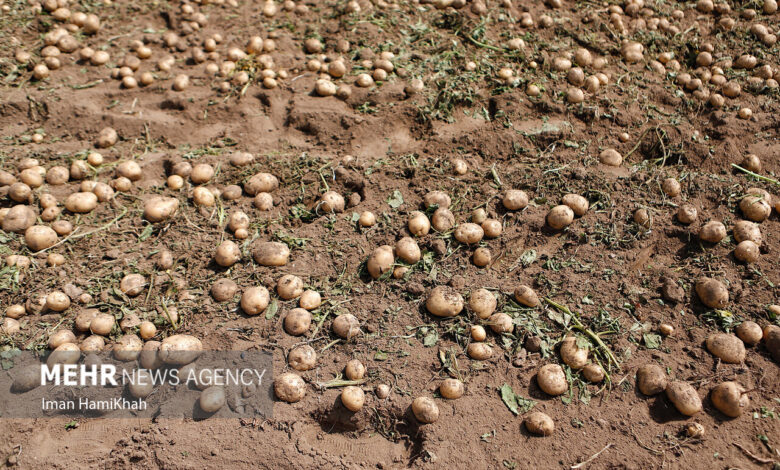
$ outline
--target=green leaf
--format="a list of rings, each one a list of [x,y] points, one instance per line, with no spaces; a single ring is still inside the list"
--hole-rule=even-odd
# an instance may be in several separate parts
[[[266,320],[269,320],[273,318],[277,312],[279,308],[278,303],[276,299],[274,299],[267,309],[265,315]]]
[[[140,234],[138,238],[139,242],[142,242],[149,238],[152,234],[154,229],[153,225],[149,224],[144,229],[142,233]]]
[[[357,212],[352,212],[351,218],[350,219],[352,223],[356,222],[359,220],[360,216]]]
[[[531,249],[526,251],[520,256],[520,260],[523,265],[527,267],[535,261],[536,261],[537,257],[537,253],[535,250]]]
[[[499,390],[500,391],[502,400],[507,407],[513,414],[518,415],[526,412],[533,408],[537,404],[533,400],[527,399],[515,393],[511,386],[505,383]]]
[[[439,339],[438,333],[436,329],[431,329],[431,331],[424,337],[423,341],[423,345],[426,347],[431,347],[437,344],[437,343]]]
[[[387,202],[390,206],[390,207],[395,209],[399,207],[404,203],[404,199],[402,194],[399,190],[395,190],[392,194],[388,199]]]
[[[378,361],[383,361],[388,359],[388,355],[387,353],[382,351],[379,351],[375,354],[374,359]]]
[[[647,333],[643,335],[643,339],[645,346],[649,349],[657,349],[661,346],[662,339],[660,335]]]

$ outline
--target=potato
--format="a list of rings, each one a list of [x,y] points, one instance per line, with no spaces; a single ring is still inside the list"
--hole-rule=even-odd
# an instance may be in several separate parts
[[[163,363],[159,356],[159,349],[162,343],[158,341],[146,341],[139,356],[139,363],[143,369],[156,369],[162,366]]]
[[[276,266],[282,266],[287,264],[289,258],[290,252],[289,248],[284,243],[276,242],[260,242],[255,244],[253,251],[253,258],[259,265],[271,267]]]
[[[242,167],[251,164],[254,160],[254,155],[250,153],[246,152],[240,152],[240,151],[232,154],[230,158],[230,163],[234,166],[238,167]]]
[[[224,388],[220,386],[210,386],[201,392],[198,401],[199,406],[205,413],[215,413],[225,405],[226,401],[226,396]]]
[[[117,176],[126,178],[132,181],[137,181],[141,179],[143,175],[143,172],[140,166],[137,162],[131,160],[127,160],[122,162],[118,164],[116,168],[116,172]]]
[[[261,192],[270,193],[279,187],[279,181],[274,175],[267,173],[258,173],[251,177],[244,185],[244,191],[252,197]]]
[[[554,422],[546,413],[535,411],[537,412],[532,412],[526,415],[523,422],[527,430],[531,433],[542,436],[549,436],[553,434],[554,430]]]
[[[666,396],[674,405],[681,414],[688,416],[693,416],[702,410],[702,402],[696,390],[688,383],[680,381],[670,382],[666,389]]]
[[[710,243],[718,243],[726,237],[726,228],[721,222],[717,221],[710,221],[703,225],[699,232],[699,238],[703,241]]]
[[[376,222],[376,217],[371,211],[365,211],[360,214],[358,221],[361,227],[369,227],[373,226]]]
[[[365,375],[366,371],[366,367],[357,359],[353,359],[348,362],[345,368],[345,376],[350,380],[361,380]]]
[[[762,235],[759,227],[756,223],[749,221],[742,220],[735,223],[733,230],[734,239],[738,243],[748,240],[752,241],[757,245],[761,245],[762,241]]]
[[[126,362],[133,361],[137,359],[143,347],[143,342],[136,334],[128,334],[120,337],[117,341],[112,350],[114,358],[119,361]]]
[[[457,315],[462,311],[464,304],[462,296],[451,288],[446,286],[436,286],[430,293],[426,302],[426,308],[433,315],[441,317],[451,317]]]
[[[10,318],[14,319],[18,319],[26,314],[26,310],[24,306],[20,304],[14,304],[6,308],[5,315]]]
[[[304,381],[301,377],[293,373],[284,373],[274,379],[274,390],[276,397],[283,401],[290,403],[294,403],[299,401],[304,398],[306,390]]]
[[[740,201],[740,209],[745,217],[749,220],[756,222],[761,222],[767,219],[771,213],[771,206],[769,201],[762,195],[749,194]]]
[[[241,297],[240,304],[241,309],[248,315],[253,316],[262,313],[268,306],[270,302],[270,295],[267,289],[262,286],[256,286],[245,289]]]
[[[213,299],[217,302],[224,302],[232,299],[238,291],[238,287],[236,283],[229,279],[223,278],[216,281],[212,286],[210,290],[210,293]]]
[[[457,399],[463,396],[464,392],[464,385],[462,381],[452,378],[445,379],[440,385],[439,390],[441,396],[447,399]]]
[[[404,237],[396,242],[395,249],[395,254],[404,261],[409,264],[413,264],[419,261],[421,257],[421,251],[415,240],[410,237]]]
[[[72,331],[63,329],[56,331],[49,336],[48,347],[53,350],[57,348],[61,345],[65,343],[76,343],[76,338]]]
[[[609,148],[604,150],[600,153],[599,158],[600,163],[608,166],[617,167],[621,165],[623,158],[621,154],[616,150],[612,148]]]
[[[349,410],[353,412],[359,411],[363,406],[365,402],[365,396],[363,391],[360,387],[354,386],[346,386],[342,391],[340,396],[342,404]]]
[[[277,295],[284,300],[290,300],[298,297],[302,294],[304,289],[303,280],[297,276],[288,274],[281,277],[278,282],[276,287]]]
[[[378,279],[384,274],[392,269],[394,263],[393,248],[387,245],[383,245],[375,249],[369,257],[366,263],[366,268],[373,279]]]
[[[2,230],[8,232],[22,233],[35,224],[36,220],[36,214],[32,207],[20,204],[13,207],[6,213],[2,220]]]
[[[41,385],[41,369],[40,365],[31,365],[23,368],[13,375],[15,375],[14,380],[11,386],[11,391],[14,393],[24,393],[34,389]]]
[[[234,242],[229,240],[225,240],[217,247],[214,258],[216,263],[220,266],[225,267],[229,267],[240,261],[241,257],[241,252],[239,246]]]
[[[761,327],[756,323],[752,321],[745,321],[738,325],[735,330],[736,335],[748,346],[753,346],[757,344],[761,341],[763,334]]]
[[[495,311],[497,304],[497,299],[488,289],[481,288],[471,293],[469,300],[469,307],[476,314],[478,318],[483,319],[489,318]]]
[[[310,312],[301,308],[295,308],[288,312],[284,319],[284,328],[287,333],[294,336],[299,336],[305,334],[311,326],[312,316]]]
[[[157,331],[156,327],[153,322],[147,321],[143,321],[138,325],[139,333],[140,337],[144,340],[148,340],[152,338],[156,335]]]
[[[489,317],[488,323],[490,327],[494,332],[499,334],[504,333],[511,333],[514,328],[514,324],[512,318],[508,315],[504,313],[500,312],[499,313],[495,313]]]
[[[566,227],[572,223],[574,218],[574,213],[572,209],[565,205],[560,205],[552,208],[547,214],[546,219],[548,225],[555,230],[560,230]]]
[[[542,391],[552,396],[560,396],[568,390],[568,383],[564,372],[560,365],[556,364],[548,364],[541,367],[537,374],[537,383]]]
[[[179,202],[178,199],[168,197],[156,196],[147,200],[144,205],[144,217],[148,220],[153,223],[161,222],[170,218],[175,214],[179,206]]]
[[[21,203],[27,203],[32,202],[32,189],[26,184],[21,182],[17,182],[12,184],[8,189],[8,195],[13,201]]]
[[[498,237],[501,235],[503,228],[502,224],[499,220],[493,219],[486,219],[481,222],[481,228],[483,229],[485,238],[493,239]]]
[[[746,240],[739,243],[736,247],[734,251],[734,255],[736,259],[744,262],[749,264],[758,261],[760,254],[760,250],[758,245],[754,242],[750,240]]]
[[[294,369],[300,371],[305,371],[313,369],[316,365],[316,360],[317,356],[314,348],[307,344],[292,349],[287,356],[288,364]]]
[[[31,251],[36,252],[52,247],[58,242],[58,237],[56,232],[51,228],[47,226],[37,225],[33,225],[26,229],[25,234],[25,242]]]
[[[482,361],[489,359],[492,355],[492,348],[488,344],[480,342],[472,342],[467,347],[467,355],[471,358],[475,360]]]
[[[69,297],[64,293],[59,291],[55,291],[47,295],[45,307],[49,309],[56,312],[62,312],[66,310],[70,307],[71,301]]]
[[[131,274],[124,276],[120,282],[120,290],[125,294],[130,297],[134,297],[142,293],[147,284],[146,280],[143,275],[139,274]]]
[[[19,321],[11,318],[5,318],[0,326],[0,333],[7,335],[13,335],[17,333],[21,330],[21,326]]]
[[[484,236],[484,231],[481,226],[473,223],[465,223],[460,225],[455,229],[454,236],[460,243],[472,245],[480,242]]]
[[[770,325],[764,328],[764,339],[766,347],[776,362],[780,362],[780,328],[774,325]]]
[[[673,326],[669,324],[663,323],[659,326],[659,332],[664,336],[671,336],[674,332],[675,331]]]
[[[744,361],[746,354],[744,344],[740,339],[733,335],[724,333],[713,333],[706,340],[706,346],[709,352],[722,360],[723,362],[736,364]]]
[[[664,193],[669,197],[673,198],[679,196],[681,192],[681,187],[679,182],[674,178],[667,178],[662,182],[661,187]]]
[[[723,309],[728,305],[729,299],[728,291],[722,283],[714,279],[706,278],[701,278],[695,282],[695,290],[702,303],[708,307],[716,309]]]
[[[582,369],[587,364],[588,356],[588,348],[580,348],[577,343],[577,338],[573,336],[568,336],[561,342],[560,353],[563,362],[573,369]]]
[[[385,384],[380,384],[376,386],[375,391],[377,398],[382,399],[386,399],[390,394],[391,390],[389,385]]]
[[[96,314],[89,324],[89,330],[94,334],[104,336],[108,336],[113,329],[116,322],[115,318],[113,315],[105,313]]]
[[[167,337],[163,340],[160,346],[158,354],[161,361],[166,364],[182,366],[191,363],[201,354],[202,348],[202,344],[200,340],[194,336],[183,334],[178,334]]]
[[[314,310],[320,307],[322,302],[321,297],[319,293],[313,290],[305,290],[301,295],[299,299],[299,306],[309,311]]]
[[[332,323],[332,330],[340,338],[348,340],[360,333],[360,324],[357,318],[351,314],[341,314],[334,319]]]
[[[566,194],[562,199],[562,204],[569,207],[573,211],[574,215],[580,217],[584,215],[587,211],[589,207],[589,201],[584,197],[580,195],[576,194]]]
[[[247,229],[250,225],[250,221],[249,217],[245,212],[241,211],[235,211],[230,214],[228,221],[228,227],[231,231],[235,231],[239,229]]]
[[[428,218],[424,213],[417,211],[411,213],[408,222],[408,228],[411,234],[415,236],[420,237],[427,235],[430,232],[431,224]]]
[[[439,232],[445,232],[451,229],[455,224],[455,217],[449,209],[443,208],[439,208],[433,213],[431,221],[434,229]]]
[[[91,335],[82,341],[80,348],[81,351],[87,353],[94,353],[101,352],[105,347],[105,339],[101,336],[95,335]]]
[[[667,385],[667,377],[665,372],[658,364],[647,364],[640,367],[637,372],[637,385],[641,393],[650,396],[660,393],[666,389]]]
[[[449,195],[442,191],[431,191],[424,196],[424,205],[427,207],[437,206],[437,208],[443,208],[448,209],[451,203],[451,199]]]
[[[514,297],[516,301],[525,306],[530,307],[535,307],[541,304],[537,295],[534,290],[529,287],[524,285],[520,285],[515,289],[514,293]]]
[[[122,319],[119,324],[121,330],[126,333],[137,328],[141,321],[137,314],[133,313],[124,313]]]
[[[703,437],[705,433],[705,428],[699,423],[691,423],[686,426],[685,430],[687,436],[691,438],[695,438],[699,439]]]
[[[340,213],[344,211],[345,205],[345,201],[343,197],[338,193],[334,191],[326,191],[321,197],[319,205],[319,209],[327,213],[333,212],[334,213]]]
[[[585,379],[592,383],[599,383],[603,381],[605,377],[605,372],[601,366],[597,364],[592,363],[585,366],[582,370],[583,375]]]
[[[107,127],[101,130],[98,135],[95,143],[97,148],[107,148],[111,147],[117,143],[118,139],[118,134],[113,128]]]
[[[51,226],[55,233],[61,236],[64,236],[69,234],[73,231],[73,227],[71,223],[65,220],[59,220],[52,223]]]
[[[439,411],[438,407],[433,399],[429,397],[416,397],[411,406],[413,414],[418,421],[423,424],[430,424],[436,422],[439,417]]]
[[[677,214],[677,220],[681,223],[685,225],[689,225],[693,223],[697,220],[698,216],[698,211],[693,205],[689,204],[682,204],[679,208]]]
[[[526,192],[521,190],[507,190],[502,199],[502,203],[504,207],[508,210],[513,211],[521,210],[528,206],[529,198]]]
[[[190,178],[193,184],[203,184],[207,183],[211,180],[214,175],[215,171],[211,165],[204,163],[200,163],[193,166],[190,174]]]
[[[725,415],[734,418],[739,417],[742,413],[751,403],[744,387],[736,382],[724,382],[712,389],[710,397],[714,406]]]
[[[97,182],[92,189],[92,193],[96,195],[98,202],[104,202],[108,201],[112,199],[114,195],[114,191],[112,187],[102,182]]]

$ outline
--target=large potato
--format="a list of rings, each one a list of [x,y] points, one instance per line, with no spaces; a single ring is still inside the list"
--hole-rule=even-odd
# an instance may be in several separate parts
[[[568,390],[568,383],[564,372],[560,365],[556,364],[548,364],[542,367],[541,367],[537,374],[537,382],[541,390],[552,396],[560,396]]]
[[[769,351],[773,358],[776,362],[780,362],[780,327],[774,325],[770,325],[764,329],[764,338],[767,350]]]
[[[736,382],[724,382],[715,387],[712,391],[710,396],[713,404],[719,411],[728,416],[734,418],[739,417],[742,413],[751,403],[744,387]]]
[[[442,191],[431,191],[424,196],[424,203],[426,207],[431,207],[435,205],[439,208],[449,208],[451,203],[451,199],[449,195]]]
[[[92,333],[97,335],[106,336],[110,334],[114,326],[116,321],[113,315],[105,313],[97,313],[96,311],[95,315],[89,323],[88,328]]]
[[[540,412],[530,412],[524,419],[524,423],[528,431],[534,434],[544,436],[549,436],[553,434],[554,430],[554,422],[547,414]]]
[[[281,400],[290,403],[294,403],[300,401],[305,395],[305,383],[301,377],[292,373],[286,373],[277,377],[274,381],[274,387],[275,395]]]
[[[255,196],[257,193],[264,192],[270,193],[279,187],[279,181],[275,176],[268,173],[258,173],[251,177],[244,185],[244,190],[248,195]]]
[[[119,339],[113,348],[113,355],[117,360],[125,362],[133,361],[137,359],[143,347],[143,342],[136,334],[129,334],[121,337]]]
[[[366,268],[372,278],[377,279],[387,272],[392,269],[395,259],[394,261],[393,249],[388,245],[383,245],[374,250],[366,262]]]
[[[438,407],[433,399],[429,397],[418,397],[413,402],[411,408],[415,417],[420,423],[427,424],[431,424],[438,420],[439,416],[439,411]]]
[[[729,299],[728,289],[720,282],[714,279],[706,278],[702,278],[696,281],[695,289],[698,296],[703,304],[708,307],[716,309],[723,309],[728,305]]]
[[[58,242],[58,237],[56,232],[51,228],[47,226],[37,225],[33,225],[26,229],[25,234],[25,242],[30,250],[34,252],[40,251],[51,247]]]
[[[32,207],[20,204],[11,208],[5,215],[2,220],[2,230],[9,232],[22,233],[35,224],[36,220],[36,214]]]
[[[688,383],[680,381],[676,381],[669,384],[666,389],[666,395],[681,414],[688,416],[692,416],[702,410],[702,402],[696,390]]]
[[[588,356],[588,348],[580,348],[577,344],[577,338],[573,336],[567,336],[562,342],[560,349],[561,357],[565,364],[566,364],[573,369],[581,369],[587,364]]]
[[[461,243],[471,245],[475,244],[481,241],[484,236],[484,231],[481,226],[474,223],[465,223],[458,226],[455,230],[454,234],[456,239]]]
[[[178,334],[169,337],[163,340],[158,353],[161,360],[166,364],[179,365],[184,365],[194,361],[200,354],[202,350],[202,344],[200,340],[194,336],[183,334]]]
[[[492,294],[488,289],[481,288],[472,292],[469,298],[469,308],[476,314],[478,318],[483,319],[489,318],[494,312],[497,306],[497,301],[496,296]]]
[[[667,387],[668,383],[665,371],[658,364],[647,364],[640,367],[637,372],[637,386],[642,394],[650,396],[663,392]]]
[[[742,340],[747,346],[753,346],[757,344],[761,341],[763,334],[761,327],[756,323],[752,321],[746,321],[741,323],[736,327],[735,332],[741,341]]]
[[[546,217],[547,224],[554,230],[560,230],[566,227],[572,223],[575,215],[573,210],[568,205],[559,205],[552,208],[548,213]]]
[[[304,344],[293,349],[289,352],[287,357],[289,366],[299,371],[306,371],[315,368],[317,355],[313,347],[307,344]]]
[[[155,196],[146,201],[144,207],[144,217],[151,222],[155,223],[170,219],[175,213],[179,206],[179,202],[177,199],[170,197]]]
[[[281,277],[277,283],[276,290],[280,298],[284,300],[291,300],[300,297],[304,290],[303,280],[297,276],[288,274]]]
[[[340,338],[349,340],[360,332],[360,324],[358,319],[353,314],[341,314],[334,319],[332,326],[333,332]]]
[[[446,286],[438,286],[431,291],[426,302],[426,308],[433,315],[441,317],[451,317],[457,315],[462,311],[464,304],[462,296],[453,289]]]
[[[49,338],[48,343],[48,347],[53,350],[57,348],[61,345],[67,343],[76,343],[76,338],[72,331],[64,329],[61,329],[54,332]]]
[[[289,259],[290,251],[288,247],[284,243],[276,242],[257,242],[253,248],[253,259],[260,265],[269,267],[286,265]]]
[[[270,302],[270,295],[267,289],[262,286],[254,286],[256,287],[251,287],[245,290],[241,297],[240,304],[242,310],[248,315],[257,315],[263,312],[268,306]]]
[[[408,264],[415,264],[421,259],[421,251],[416,241],[410,237],[404,237],[396,242],[395,249],[396,255]]]
[[[140,274],[129,274],[124,276],[120,282],[120,290],[125,294],[130,297],[134,297],[138,295],[143,291],[147,284],[146,280],[144,276]]]
[[[743,342],[737,337],[730,334],[720,333],[716,333],[709,336],[706,341],[706,346],[709,352],[716,356],[726,363],[740,363],[744,361],[746,352]]]
[[[284,328],[287,333],[294,336],[299,336],[305,334],[310,328],[312,320],[312,316],[310,312],[301,308],[296,308],[289,311],[284,320]]]
[[[89,213],[97,207],[98,201],[97,195],[92,192],[77,192],[68,196],[65,201],[65,208],[72,213]]]

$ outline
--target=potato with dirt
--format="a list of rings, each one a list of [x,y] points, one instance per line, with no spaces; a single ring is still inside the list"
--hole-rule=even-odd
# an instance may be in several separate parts
[[[551,436],[554,432],[554,422],[546,413],[535,411],[530,413],[524,418],[523,422],[526,428],[530,433],[542,436]]]
[[[728,289],[719,280],[708,278],[699,278],[695,284],[695,290],[700,300],[706,306],[715,309],[723,309],[728,305],[729,299]]]
[[[263,266],[273,267],[286,265],[289,259],[290,254],[290,250],[284,243],[276,242],[258,242],[253,245],[252,252],[255,262]]]
[[[179,202],[176,198],[157,196],[146,201],[144,205],[144,217],[151,222],[155,223],[164,221],[170,219],[176,212],[179,206]]]
[[[667,397],[677,409],[680,413],[686,416],[693,416],[702,410],[702,402],[697,392],[693,386],[685,382],[679,381],[675,381],[668,384],[666,391]]]
[[[435,401],[429,397],[416,397],[412,403],[411,408],[416,419],[422,424],[431,424],[437,421],[440,414],[439,409]]]
[[[430,292],[425,304],[428,311],[433,315],[439,317],[452,317],[458,315],[462,310],[464,306],[464,302],[462,296],[452,288],[447,286],[437,286]]]
[[[476,315],[479,319],[487,319],[495,312],[497,305],[497,300],[494,294],[488,290],[483,288],[481,288],[472,292],[469,297],[469,307]]]
[[[541,367],[537,373],[536,380],[541,390],[551,396],[560,396],[568,390],[568,383],[564,372],[560,365],[556,364],[548,364]]]
[[[747,391],[743,386],[736,382],[723,382],[712,389],[710,396],[711,401],[716,408],[728,417],[735,418],[739,417],[742,413],[748,409],[750,402]]]
[[[743,362],[746,356],[746,352],[744,344],[739,338],[731,334],[721,333],[714,333],[707,337],[706,342],[706,346],[708,351],[717,357],[723,362],[737,364]]]
[[[294,403],[299,401],[304,398],[306,391],[305,383],[299,375],[292,373],[284,373],[274,379],[274,393],[279,400],[289,403]]]
[[[656,364],[647,364],[642,366],[638,369],[636,374],[637,380],[637,386],[642,394],[649,396],[656,395],[666,390],[668,383],[667,375],[663,368]]]
[[[161,344],[158,353],[160,360],[166,364],[179,366],[189,364],[199,357],[203,349],[201,341],[197,338],[191,335],[183,334],[175,334],[164,339]]]

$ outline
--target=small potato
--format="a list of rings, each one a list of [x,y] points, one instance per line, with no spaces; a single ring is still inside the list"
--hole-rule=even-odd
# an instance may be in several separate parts
[[[546,414],[538,411],[529,413],[524,419],[524,424],[527,430],[531,433],[542,436],[551,436],[554,432],[554,421]]]
[[[585,379],[592,383],[599,383],[603,381],[605,377],[605,372],[600,365],[591,363],[585,366],[582,370],[583,375]]]
[[[216,205],[216,199],[214,193],[207,188],[202,186],[199,186],[193,189],[192,196],[193,201],[196,205],[208,207],[212,207]]]
[[[344,211],[345,205],[345,201],[343,197],[338,193],[334,191],[328,191],[322,195],[320,201],[319,208],[323,211],[327,213],[333,212],[334,213],[340,213]]]
[[[361,227],[369,227],[373,226],[376,222],[376,217],[373,213],[368,211],[363,211],[359,217],[358,222]]]
[[[315,349],[309,345],[301,345],[291,350],[287,357],[289,366],[298,371],[305,371],[313,369],[316,365],[316,359],[317,357]]]
[[[235,211],[230,214],[228,221],[228,227],[231,231],[235,231],[242,228],[246,229],[250,226],[250,221],[249,217],[245,212],[241,211]]]
[[[432,225],[435,230],[439,232],[445,232],[450,230],[455,224],[455,217],[449,209],[443,208],[438,208],[433,214],[431,219]]]
[[[745,389],[738,382],[724,382],[713,388],[710,397],[714,406],[725,415],[734,418],[739,417],[742,413],[750,405],[750,401]]]
[[[285,373],[275,378],[274,383],[274,390],[276,397],[283,401],[290,403],[294,403],[299,401],[304,398],[306,390],[305,383],[301,377],[293,373]]]
[[[172,253],[168,249],[163,249],[157,254],[155,263],[158,268],[165,270],[167,270],[173,267],[174,261]]]
[[[49,348],[53,350],[57,348],[61,345],[67,343],[76,343],[76,337],[72,331],[68,330],[61,329],[56,331],[50,335],[49,339],[47,344]]]
[[[215,171],[211,165],[203,163],[200,163],[193,166],[190,176],[192,183],[197,184],[203,184],[207,183],[211,180],[214,175]]]
[[[473,223],[465,223],[460,225],[455,229],[454,236],[460,243],[472,245],[480,242],[484,236],[484,231],[481,226]]]
[[[303,292],[304,288],[302,279],[297,276],[288,274],[280,278],[276,287],[277,294],[284,300],[290,300],[299,297]]]
[[[199,406],[205,413],[215,413],[225,405],[226,399],[224,388],[220,386],[210,386],[201,392],[198,401]]]
[[[530,307],[535,307],[541,305],[538,297],[534,290],[529,287],[524,285],[520,285],[515,289],[514,293],[514,297],[517,302],[525,306]]]
[[[244,185],[244,191],[252,197],[261,192],[270,193],[279,187],[279,181],[274,175],[267,173],[258,173],[251,177]]]
[[[147,284],[146,280],[143,275],[139,274],[131,274],[124,276],[120,283],[120,290],[125,294],[130,297],[134,297],[142,293]]]
[[[488,289],[481,288],[471,293],[469,300],[469,308],[481,319],[488,319],[494,312],[497,305],[497,299]]]
[[[353,412],[359,411],[363,406],[365,402],[365,396],[363,391],[360,387],[354,386],[346,386],[342,391],[340,398],[343,405],[349,410]]]
[[[464,304],[462,296],[453,289],[447,286],[436,286],[430,293],[426,302],[426,308],[433,315],[441,317],[450,317],[458,315],[462,311]]]
[[[462,381],[452,378],[445,379],[440,385],[439,390],[441,396],[447,399],[457,399],[463,396],[464,392],[464,385]]]
[[[71,305],[71,301],[69,297],[64,293],[59,291],[55,291],[47,295],[46,300],[46,308],[56,312],[62,312],[68,309]]]
[[[373,279],[378,279],[384,274],[392,269],[394,263],[393,248],[387,245],[383,245],[374,250],[366,262],[366,268]]]
[[[471,358],[475,360],[482,361],[489,359],[492,355],[492,348],[488,344],[480,342],[473,342],[468,345],[467,350],[467,355]]]
[[[47,364],[50,368],[55,364],[76,364],[80,358],[81,352],[77,344],[73,343],[63,343],[51,353],[47,360]]]
[[[96,195],[98,202],[105,202],[110,200],[114,197],[114,192],[113,188],[109,185],[101,182],[97,182],[93,187],[92,192]]]
[[[485,238],[493,239],[498,237],[501,235],[503,228],[502,224],[499,220],[493,219],[486,219],[481,222],[481,226],[484,232]],[[474,220],[473,216],[471,220]]]
[[[749,264],[758,261],[760,254],[759,246],[754,242],[750,240],[744,240],[738,244],[734,251],[734,255],[737,260],[744,262]]]
[[[302,308],[310,311],[319,308],[322,302],[321,297],[319,293],[313,290],[306,290],[300,295],[299,302],[299,306]]]
[[[689,225],[693,223],[697,220],[698,216],[698,212],[696,208],[689,204],[682,204],[679,208],[677,214],[677,220],[681,223],[685,225]]]
[[[560,230],[566,227],[572,223],[574,218],[574,213],[572,209],[565,205],[560,205],[552,208],[547,214],[546,219],[548,225],[555,230]]]
[[[24,306],[20,304],[14,304],[6,308],[5,313],[6,316],[13,319],[18,319],[26,314],[26,310]]]
[[[436,208],[441,208],[448,209],[451,203],[451,199],[449,195],[442,191],[431,191],[425,195],[424,199],[424,203],[426,207],[438,206]]]
[[[521,190],[508,190],[504,195],[502,201],[503,206],[508,210],[513,211],[521,210],[528,206],[529,200],[528,196],[526,192]]]
[[[269,211],[273,209],[273,197],[270,193],[264,192],[260,192],[255,195],[253,200],[253,204],[258,210],[263,211]]]
[[[213,283],[209,293],[216,302],[224,302],[232,299],[238,291],[238,286],[233,280],[222,278]]]
[[[439,411],[438,407],[433,399],[429,397],[418,397],[413,401],[411,406],[413,414],[418,421],[423,424],[430,424],[436,422],[439,417]]]
[[[735,223],[733,230],[734,239],[738,243],[748,240],[752,241],[757,245],[761,245],[763,237],[759,225],[750,221],[741,220]]]
[[[699,238],[703,241],[710,243],[718,243],[725,238],[727,233],[725,226],[721,222],[717,221],[709,221],[700,229],[699,234]]]
[[[431,224],[428,218],[424,213],[417,211],[411,213],[407,226],[409,230],[412,235],[419,237],[425,236],[430,232]]]
[[[146,341],[139,356],[139,363],[143,369],[156,369],[161,367],[163,363],[158,354],[160,347],[162,343],[158,341]]]
[[[386,399],[390,394],[391,390],[389,385],[385,384],[380,384],[376,386],[375,393],[378,399]]]
[[[489,249],[485,247],[478,247],[474,252],[472,256],[472,261],[476,267],[485,267],[489,265],[492,261],[492,255]]]
[[[114,346],[112,351],[113,357],[119,361],[128,362],[136,360],[140,354],[143,347],[143,342],[139,337],[134,334],[127,334],[119,338]]]
[[[107,148],[111,147],[117,143],[118,139],[118,134],[113,128],[107,127],[101,130],[98,135],[95,143],[98,148]],[[93,59],[95,58],[93,55]]]
[[[21,326],[19,321],[11,318],[5,318],[0,326],[0,334],[11,336],[17,333],[21,330]]]
[[[666,389],[666,396],[674,405],[681,414],[688,416],[693,416],[702,410],[702,402],[696,390],[687,382],[676,381],[669,384]]]
[[[472,325],[470,329],[470,335],[473,341],[481,342],[486,340],[486,332],[484,328],[480,325]]]
[[[184,181],[182,177],[178,175],[170,175],[166,181],[167,186],[171,189],[175,191],[180,189],[183,187]]]
[[[541,390],[552,396],[560,396],[568,390],[568,383],[564,372],[560,365],[556,364],[547,364],[539,369],[537,376],[537,382]]]
[[[507,333],[511,333],[514,329],[514,324],[512,318],[508,315],[499,311],[498,313],[495,313],[489,317],[488,323],[490,327],[494,332],[498,334]]]
[[[189,364],[199,357],[203,348],[200,340],[194,336],[183,334],[176,334],[163,339],[158,352],[160,360],[166,364],[179,366]]]
[[[658,364],[646,364],[638,369],[637,374],[637,385],[641,393],[650,396],[660,393],[666,389],[667,385],[667,377],[665,372]]]
[[[353,359],[348,362],[345,368],[345,376],[350,380],[361,380],[365,375],[366,371],[366,367],[357,359]]]
[[[225,267],[229,267],[240,261],[241,257],[241,251],[238,245],[234,242],[229,240],[225,240],[217,247],[214,258],[216,263],[220,266]]]
[[[253,258],[259,265],[271,267],[276,266],[282,266],[287,264],[289,258],[290,252],[289,248],[284,243],[276,242],[259,242],[254,245],[253,252]]]
[[[761,341],[763,334],[761,327],[756,323],[752,321],[745,321],[738,325],[735,330],[736,335],[748,346],[753,346],[757,344]]]
[[[612,148],[609,148],[602,151],[599,156],[599,161],[603,164],[608,166],[617,167],[621,165],[623,158],[621,154],[616,150]]]
[[[673,326],[669,324],[664,323],[660,325],[659,326],[659,332],[664,336],[671,336],[674,332],[675,331]]]
[[[249,287],[244,291],[241,297],[240,304],[241,309],[248,315],[253,316],[262,313],[268,306],[270,302],[270,295],[267,289],[262,286]]]
[[[719,358],[724,362],[737,364],[744,361],[746,354],[744,344],[740,339],[733,335],[724,333],[714,333],[706,338],[706,346],[709,352]]]
[[[146,201],[144,205],[144,217],[150,222],[155,223],[170,219],[176,212],[179,206],[179,200],[171,197],[155,196]]]
[[[139,327],[139,333],[140,337],[144,340],[148,340],[152,338],[157,334],[157,330],[156,326],[152,322],[148,321],[144,321],[139,324],[138,329]]]
[[[588,349],[579,347],[577,343],[577,338],[573,336],[568,336],[561,342],[560,353],[563,362],[573,369],[581,369],[586,365],[588,358]]]
[[[664,193],[669,197],[676,197],[680,195],[681,191],[681,186],[679,182],[674,178],[666,178],[662,183],[661,187]]]
[[[573,211],[574,215],[580,217],[584,215],[587,211],[589,207],[589,201],[584,197],[580,195],[576,194],[566,194],[562,199],[562,204],[569,207]]]
[[[104,336],[108,336],[113,329],[116,322],[115,318],[113,315],[105,313],[99,313],[101,314],[96,314],[89,324],[89,330],[94,334]]]
[[[721,282],[714,279],[706,278],[702,278],[696,281],[695,290],[700,300],[706,306],[715,309],[723,309],[728,305],[729,299],[728,290]]]
[[[25,230],[25,242],[29,249],[34,252],[40,251],[54,246],[58,241],[57,233],[51,228],[47,226],[37,225],[33,225]]]
[[[284,328],[287,333],[293,336],[299,336],[305,334],[311,326],[312,316],[310,312],[301,308],[296,308],[289,311],[285,317],[284,322]]]
[[[348,340],[360,333],[360,324],[357,318],[351,314],[341,314],[333,320],[332,327],[333,332],[340,338]]]

